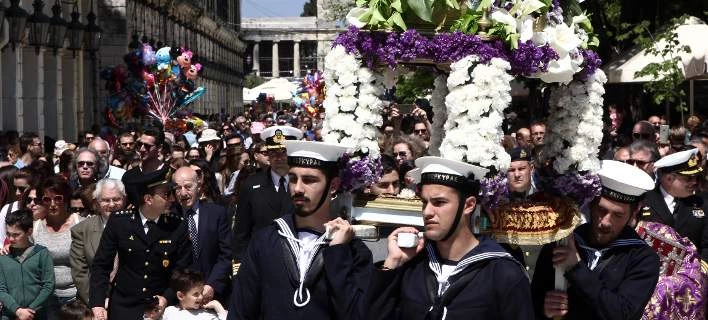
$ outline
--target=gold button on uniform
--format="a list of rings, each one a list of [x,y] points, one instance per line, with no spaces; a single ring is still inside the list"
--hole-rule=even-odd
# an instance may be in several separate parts
[[[145,266],[148,266],[149,264],[150,263],[146,261],[145,264]]]
[[[144,274],[144,279],[147,279],[148,278],[147,273],[145,276]]]
[[[146,288],[143,288],[142,291],[145,292],[146,292]]]

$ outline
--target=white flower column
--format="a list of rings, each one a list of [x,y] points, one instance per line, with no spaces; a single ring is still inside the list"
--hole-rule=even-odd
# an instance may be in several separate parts
[[[602,116],[603,96],[605,92],[603,85],[607,80],[606,76],[601,69],[597,69],[594,74],[585,81],[576,80],[567,85],[561,85],[553,90],[551,94],[549,115],[543,155],[545,159],[554,159],[553,166],[557,173],[564,174],[570,170],[594,172],[600,168],[600,163],[597,157],[602,140]]]
[[[467,56],[451,65],[451,72],[447,80],[449,92],[445,99],[445,104],[447,108],[447,120],[444,126],[446,134],[440,147],[440,154],[443,158],[474,163],[484,167],[492,167],[500,171],[507,171],[510,161],[510,157],[505,151],[500,142],[503,137],[502,125],[503,117],[503,110],[507,108],[512,101],[510,81],[514,79],[508,72],[511,68],[508,62],[494,57],[489,63],[481,64],[477,56]]]
[[[327,116],[323,124],[322,134],[324,142],[337,143],[353,148],[352,152],[359,151],[363,154],[368,154],[372,159],[377,159],[380,154],[377,138],[377,127],[381,126],[383,121],[381,116],[382,102],[378,97],[382,94],[382,86],[379,82],[382,77],[378,77],[368,68],[361,66],[361,61],[353,55],[347,54],[343,46],[336,46],[325,58],[324,79],[327,90],[325,99],[323,103]]]

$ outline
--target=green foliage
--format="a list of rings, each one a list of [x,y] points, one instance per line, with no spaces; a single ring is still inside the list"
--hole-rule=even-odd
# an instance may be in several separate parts
[[[656,80],[647,82],[644,85],[648,92],[652,94],[653,102],[659,105],[664,104],[675,105],[677,111],[686,111],[685,94],[684,90],[680,89],[680,85],[685,80],[680,67],[681,63],[680,53],[691,53],[689,46],[680,44],[675,28],[687,17],[683,16],[672,20],[671,26],[667,31],[659,33],[652,41],[641,44],[647,55],[655,55],[662,58],[662,62],[658,63],[650,63],[640,70],[635,73],[636,78],[647,76]]]
[[[250,89],[255,87],[265,82],[265,78],[256,75],[256,74],[251,73],[251,74],[246,75],[244,79],[244,87]]]
[[[397,102],[405,104],[414,103],[416,98],[424,96],[431,93],[431,89],[434,85],[435,73],[429,70],[419,69],[414,72],[403,76],[399,79],[396,85],[395,98]]]
[[[329,0],[323,4],[324,18],[329,21],[343,21],[350,9],[352,9],[356,5],[354,0]]]
[[[450,31],[459,31],[468,34],[474,34],[478,32],[479,26],[478,21],[482,16],[482,12],[474,10],[467,9],[459,18],[454,21],[451,27]]]
[[[303,17],[317,16],[317,0],[310,0],[304,4],[303,7],[303,11],[300,16]]]
[[[367,9],[364,13],[359,16],[360,21],[366,23],[366,26],[371,29],[398,30],[407,30],[406,20],[417,19],[435,26],[437,30],[444,25],[449,20],[452,15],[456,15],[460,9],[458,0],[356,0],[356,6]]]

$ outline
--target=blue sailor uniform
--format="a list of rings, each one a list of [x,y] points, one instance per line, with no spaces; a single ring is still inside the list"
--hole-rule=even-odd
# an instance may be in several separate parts
[[[660,264],[658,255],[640,238],[632,228],[625,226],[618,238],[605,248],[599,249],[590,247],[586,239],[590,238],[591,224],[584,224],[575,229],[574,236],[581,261],[565,273],[565,277],[568,281],[568,312],[565,319],[641,319],[644,308],[651,296],[658,281]],[[534,305],[538,319],[547,319],[542,313],[546,292],[554,290],[555,273],[552,263],[552,251],[556,244],[549,244],[544,246],[539,256],[532,284]]]
[[[428,243],[428,254],[421,253],[402,266],[393,270],[384,270],[376,269],[372,275],[371,282],[367,296],[367,319],[424,319],[428,320],[453,319],[512,319],[516,320],[533,319],[533,310],[528,279],[521,265],[493,240],[487,237],[479,237],[480,243],[458,262],[455,270],[460,270],[449,277],[447,288],[439,295],[440,288],[434,265],[439,265],[433,243]]]
[[[309,267],[301,290],[309,301],[300,307],[295,305],[295,295],[300,287],[300,276],[297,261],[287,239],[281,234],[283,226],[289,229],[289,235],[297,235],[293,214],[285,214],[280,220],[280,225],[275,222],[255,233],[244,255],[240,269],[235,278],[231,304],[227,319],[251,320],[256,319],[305,319],[309,320],[324,319],[362,319],[364,300],[372,265],[372,254],[360,239],[353,239],[350,243],[331,246],[324,244],[314,253],[314,259]]]

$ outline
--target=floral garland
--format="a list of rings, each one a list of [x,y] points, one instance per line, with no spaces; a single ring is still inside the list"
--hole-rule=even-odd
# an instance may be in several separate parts
[[[528,76],[546,71],[551,62],[559,57],[550,45],[535,46],[530,40],[519,44],[517,49],[511,50],[505,47],[504,42],[500,40],[490,41],[484,41],[478,36],[459,32],[438,34],[429,39],[412,29],[402,33],[372,32],[361,31],[357,28],[352,26],[345,32],[339,34],[333,43],[333,47],[343,46],[347,53],[358,55],[370,69],[383,64],[392,69],[396,67],[400,61],[407,62],[419,59],[428,59],[438,63],[448,63],[456,61],[470,55],[477,55],[482,63],[486,63],[495,57],[508,61],[511,65],[510,71],[513,75]]]
[[[350,155],[343,157],[342,174],[342,190],[351,191],[377,182],[381,173],[380,152],[377,137],[377,128],[383,124],[381,113],[382,103],[378,97],[382,94],[380,83],[382,79],[378,79],[372,70],[361,66],[361,62],[354,55],[347,53],[344,47],[337,45],[325,58],[324,78],[327,89],[327,95],[323,103],[327,116],[323,124],[323,138],[325,142],[337,143],[353,147]]]
[[[434,89],[431,96],[431,105],[434,113],[432,127],[432,135],[430,141],[429,151],[431,155],[439,155],[440,153],[439,148],[443,139],[444,125],[447,118],[447,111],[444,105],[445,101],[445,96],[449,93],[446,85],[447,79],[447,75],[438,75],[434,81]]]
[[[440,147],[440,153],[443,158],[473,163],[490,169],[490,174],[507,171],[510,161],[510,157],[499,142],[502,140],[503,134],[501,127],[503,119],[503,111],[512,102],[510,81],[514,78],[507,72],[512,68],[507,61],[497,58],[493,58],[485,64],[478,56],[467,56],[451,65],[451,71],[447,81],[449,92],[445,99],[448,117],[444,127],[446,134]]]
[[[603,85],[607,80],[603,71],[599,69],[585,81],[575,80],[566,86],[562,85],[553,89],[550,99],[549,124],[542,155],[546,159],[553,159],[553,169],[559,174],[565,174],[570,170],[578,172],[590,171],[594,172],[599,169],[600,163],[597,157],[602,139],[602,110],[604,89]]]

